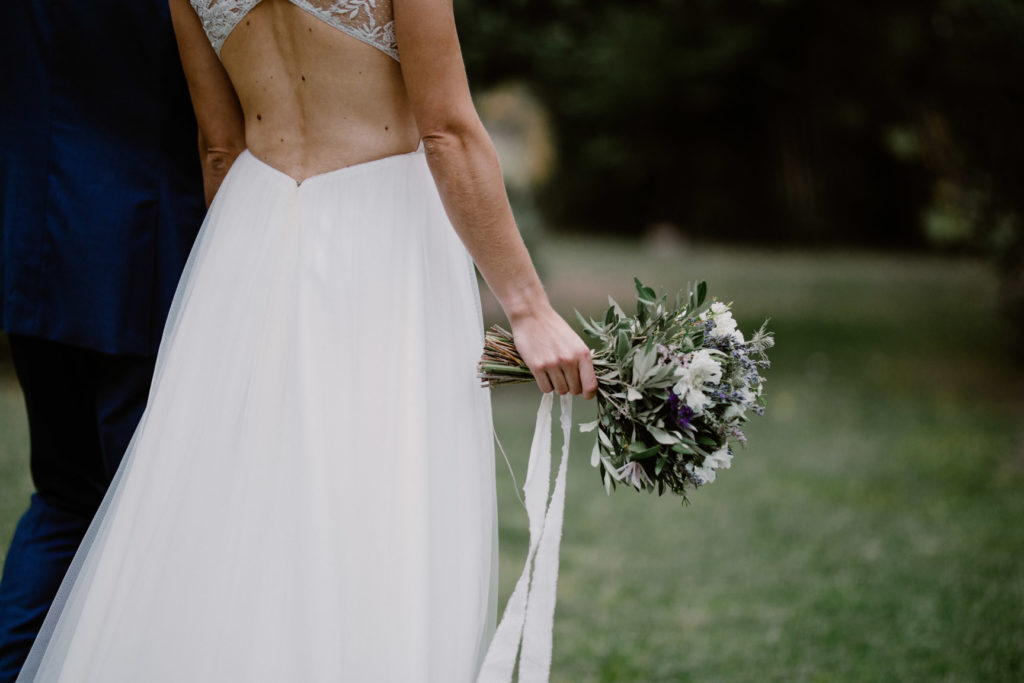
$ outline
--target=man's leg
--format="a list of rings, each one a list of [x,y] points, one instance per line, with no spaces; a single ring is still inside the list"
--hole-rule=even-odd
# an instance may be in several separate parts
[[[80,515],[68,513],[46,503],[38,494],[33,494],[29,508],[19,521],[7,555],[0,587],[0,683],[13,683],[17,677],[88,524],[88,520]]]
[[[19,671],[56,591],[101,498],[104,472],[94,418],[95,411],[89,373],[82,363],[81,350],[39,339],[11,335],[10,339],[12,359],[24,394],[29,423],[31,468],[37,491],[32,497],[29,508],[18,524],[8,552],[0,585],[0,683],[12,682]]]
[[[148,359],[121,363],[114,357],[39,339],[11,336],[11,352],[25,397],[31,438],[31,467],[37,491],[17,528],[9,550],[0,587],[0,683],[14,681],[82,537],[100,502],[143,407],[126,405],[130,398],[144,405],[148,378],[138,379],[153,362]],[[127,390],[117,389],[118,375],[128,375]]]
[[[97,353],[95,363],[95,387],[96,425],[107,481],[112,479],[129,444],[144,411],[147,401],[155,363],[155,358],[103,354]]]

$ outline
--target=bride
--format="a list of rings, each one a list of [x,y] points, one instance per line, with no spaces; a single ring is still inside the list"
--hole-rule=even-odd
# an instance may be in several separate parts
[[[543,390],[592,396],[597,388],[587,348],[548,302],[510,213],[494,151],[470,100],[449,0],[207,0],[171,0],[175,30],[197,117],[212,204],[178,289],[163,337],[147,411],[18,680],[110,683],[398,681],[469,682],[476,676],[495,621],[496,523],[490,398],[474,376],[483,340],[472,256],[508,316],[519,348]],[[236,158],[230,141],[244,133],[245,149]]]

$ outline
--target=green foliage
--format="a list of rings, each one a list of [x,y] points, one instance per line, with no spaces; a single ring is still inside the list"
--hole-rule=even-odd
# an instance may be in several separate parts
[[[1024,216],[1024,137],[1018,132],[1024,116],[1024,8],[1015,0],[873,0],[854,4],[810,0],[637,0],[626,3],[607,0],[512,0],[498,4],[464,0],[456,5],[460,33],[474,87],[513,78],[527,80],[551,110],[558,138],[559,167],[543,202],[550,217],[559,224],[634,233],[655,221],[670,221],[692,234],[720,240],[815,243],[923,244],[925,215],[945,226],[969,223],[969,233],[985,242],[1000,216]],[[939,196],[943,181],[959,188],[953,197]],[[980,214],[959,197],[982,197]]]

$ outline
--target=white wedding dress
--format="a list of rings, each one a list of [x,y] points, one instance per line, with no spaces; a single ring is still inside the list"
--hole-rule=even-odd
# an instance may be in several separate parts
[[[421,150],[319,174],[300,183],[245,152],[237,159],[215,198],[181,279],[161,344],[148,406],[114,482],[76,558],[19,681],[103,683],[471,682],[476,676],[494,628],[497,547],[494,466],[489,395],[474,375],[483,339],[477,284],[470,259],[447,218]],[[385,1],[294,2],[384,52],[394,43]],[[216,48],[252,2],[203,0],[197,8]]]

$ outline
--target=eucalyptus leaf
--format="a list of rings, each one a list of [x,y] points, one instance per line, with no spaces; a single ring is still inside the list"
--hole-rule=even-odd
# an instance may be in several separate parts
[[[642,383],[645,378],[649,368],[650,358],[644,352],[635,352],[633,358],[633,382],[638,385]]]
[[[583,329],[588,329],[592,327],[592,323],[583,316],[578,310],[574,310],[575,315],[577,319],[580,323]]]
[[[609,295],[608,301],[612,309],[616,315],[618,319],[627,318],[623,310],[615,300]]]
[[[659,453],[662,449],[658,446],[654,446],[640,451],[630,456],[633,461],[637,461],[649,458]]]
[[[618,332],[616,348],[618,357],[620,361],[625,361],[631,350],[631,340],[628,330],[621,330]]]
[[[616,321],[615,312],[615,307],[611,305],[608,309],[605,315],[605,324],[610,326]]]
[[[659,443],[672,446],[679,443],[679,438],[672,435],[668,432],[652,425],[648,425],[647,430],[651,435]]]
[[[651,288],[642,284],[638,278],[633,278],[638,295],[638,300],[643,302],[652,304],[656,303],[657,297],[655,291]]]
[[[621,477],[618,473],[618,468],[615,467],[608,458],[602,456],[602,463],[607,473],[609,473],[615,481],[621,481]]]

